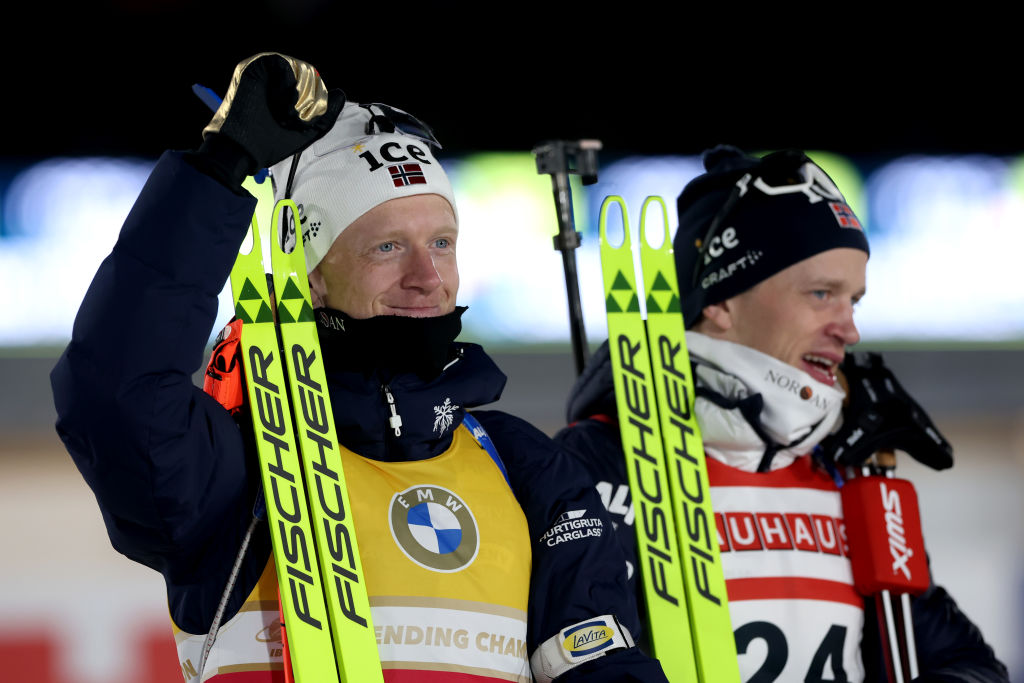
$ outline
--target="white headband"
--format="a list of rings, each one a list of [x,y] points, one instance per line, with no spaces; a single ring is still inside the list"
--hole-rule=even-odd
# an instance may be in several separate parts
[[[422,194],[438,194],[448,201],[457,219],[458,215],[450,182],[431,149],[429,129],[418,130],[405,122],[422,125],[406,113],[384,105],[363,105],[348,101],[342,110],[336,123],[328,133],[299,154],[293,173],[293,157],[289,157],[271,167],[275,202],[288,197],[299,207],[302,236],[308,273],[316,267],[345,228],[369,210],[391,199]],[[290,219],[284,247],[290,252],[295,239],[294,222]]]

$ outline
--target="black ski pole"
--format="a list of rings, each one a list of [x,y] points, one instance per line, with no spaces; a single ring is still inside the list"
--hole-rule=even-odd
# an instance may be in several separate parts
[[[563,267],[565,276],[574,356],[578,375],[582,373],[588,353],[576,264],[575,251],[581,244],[581,235],[575,228],[569,179],[570,174],[580,175],[584,186],[597,182],[597,151],[601,149],[601,142],[597,140],[580,140],[576,141],[547,141],[535,147],[532,151],[536,158],[538,173],[551,175],[558,222],[558,233],[553,237],[554,248],[562,253]]]

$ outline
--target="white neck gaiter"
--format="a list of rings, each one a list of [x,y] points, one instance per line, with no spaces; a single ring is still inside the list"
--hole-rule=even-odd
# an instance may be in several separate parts
[[[716,394],[724,407],[705,397],[696,398],[695,409],[706,453],[730,466],[746,471],[756,472],[766,451],[777,449],[770,461],[770,470],[786,467],[798,457],[809,452],[834,428],[839,418],[845,393],[839,388],[823,384],[801,370],[752,348],[689,331],[686,335],[688,351],[694,364],[695,380],[698,386]],[[764,402],[757,414],[757,394]],[[758,427],[767,440],[758,434]]]

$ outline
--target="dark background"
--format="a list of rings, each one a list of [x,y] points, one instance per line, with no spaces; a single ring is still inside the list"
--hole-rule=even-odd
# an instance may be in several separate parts
[[[607,154],[692,154],[725,141],[753,151],[791,146],[845,153],[867,166],[897,154],[1022,153],[1019,33],[1017,20],[959,5],[955,12],[899,15],[879,7],[838,6],[755,10],[737,3],[656,5],[633,0],[598,11],[593,4],[556,3],[344,2],[322,0],[108,0],[92,3],[45,3],[38,0],[7,15],[7,35],[31,38],[24,49],[5,43],[4,114],[2,158],[63,155],[131,155],[155,158],[165,149],[196,147],[211,113],[190,90],[197,82],[223,93],[239,60],[270,49],[303,58],[318,67],[329,87],[343,89],[354,101],[381,101],[408,110],[433,125],[448,155],[485,149],[528,151],[545,139],[599,138]],[[1017,413],[1024,399],[1010,387],[1024,361],[1020,351],[977,357],[965,352],[944,356],[911,352],[891,357],[927,407],[938,412]],[[562,418],[563,401],[574,374],[568,349],[551,357],[543,372],[523,367],[510,375],[533,380],[511,384],[504,400],[552,430]],[[976,396],[949,392],[950,378],[963,371]],[[29,418],[12,408],[10,427]],[[550,390],[534,391],[538,376],[551,383]]]
[[[474,150],[528,150],[545,139],[599,138],[608,154],[690,154],[724,141],[752,150],[793,146],[870,157],[916,152],[1016,154],[1021,150],[1017,22],[1006,16],[976,14],[969,5],[943,11],[934,5],[926,16],[889,14],[885,8],[837,7],[755,11],[733,2],[717,5],[618,3],[603,12],[590,3],[486,3],[330,2],[323,0],[190,1],[186,0],[121,1],[69,4],[36,2],[7,13],[5,116],[2,156],[121,155],[157,156],[163,149],[194,147],[210,114],[189,89],[197,81],[223,94],[236,62],[259,51],[276,50],[305,59],[319,68],[329,87],[341,88],[355,101],[383,101],[412,112],[433,126],[448,154]]]

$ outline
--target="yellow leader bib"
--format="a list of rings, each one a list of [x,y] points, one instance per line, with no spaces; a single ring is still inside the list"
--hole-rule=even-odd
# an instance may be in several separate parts
[[[463,425],[454,432],[450,449],[429,460],[389,463],[367,459],[341,448],[380,655],[386,683],[476,683],[506,681],[529,683],[531,679],[526,642],[526,620],[532,548],[524,515],[497,465]],[[284,681],[276,577],[272,556],[259,582],[237,614],[220,628],[201,680],[247,683]],[[190,634],[174,627],[184,679],[194,681],[205,634]]]
[[[391,463],[371,460],[341,449],[382,664],[387,681],[413,680],[426,682],[447,680],[484,681],[531,681],[526,644],[526,616],[531,566],[531,548],[526,520],[501,471],[464,425],[455,430],[450,448],[444,453],[428,460]]]

